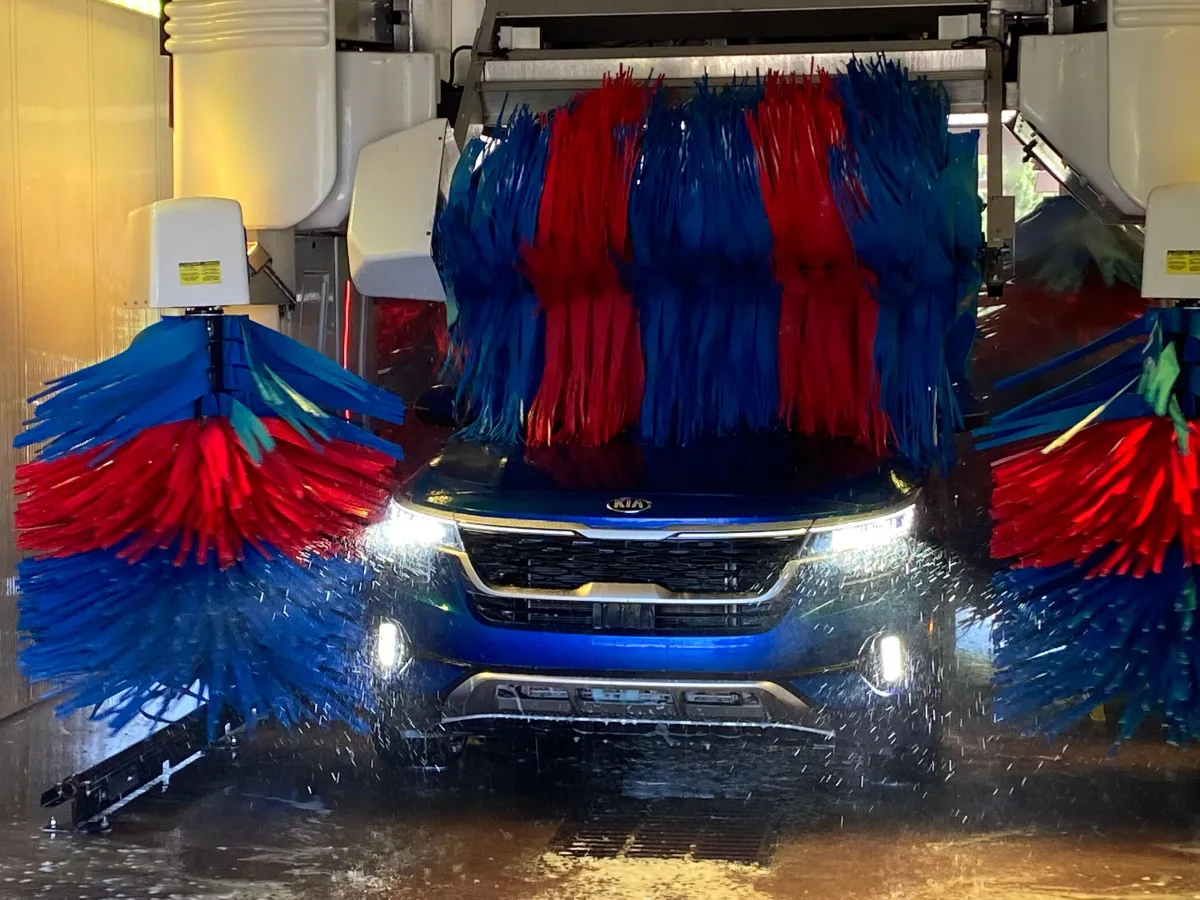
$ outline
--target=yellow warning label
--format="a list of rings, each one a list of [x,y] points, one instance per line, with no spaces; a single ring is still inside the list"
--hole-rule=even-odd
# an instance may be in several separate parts
[[[221,265],[220,261],[202,261],[202,262],[179,263],[180,286],[213,285],[222,283]]]
[[[1200,275],[1200,250],[1167,250],[1166,271],[1167,275]]]

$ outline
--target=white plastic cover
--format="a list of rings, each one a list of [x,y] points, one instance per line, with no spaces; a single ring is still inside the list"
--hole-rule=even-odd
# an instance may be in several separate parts
[[[436,57],[431,53],[339,52],[337,57],[338,127],[338,168],[333,188],[318,210],[298,225],[299,230],[337,229],[345,224],[350,208],[356,162],[363,147],[388,135],[430,119],[435,115],[437,90]]]
[[[347,237],[351,276],[357,290],[364,296],[440,301],[447,299],[430,251],[447,137],[447,121],[436,118],[365,147],[358,159]]]
[[[1146,239],[1142,273],[1142,295],[1149,298],[1193,300],[1200,298],[1200,182],[1159,186],[1152,190],[1148,199],[1145,235]]]
[[[1107,75],[1108,51],[1105,33],[1089,33],[1022,37],[1020,50],[1019,95],[1020,112],[1080,176],[1087,179],[1096,192],[1109,199],[1125,215],[1141,215],[1143,208],[1118,186],[1109,164],[1109,127]]]
[[[240,201],[248,229],[257,230],[290,229],[315,211],[332,189],[337,169],[337,117],[334,0],[174,0],[166,5],[167,48],[174,58],[174,185],[176,197],[218,196]]]
[[[1134,200],[1145,205],[1151,192],[1159,186],[1200,180],[1200,118],[1195,111],[1195,94],[1200,81],[1200,0],[1109,0],[1108,31],[1109,158],[1116,181]]]
[[[125,295],[124,306],[158,309],[239,306],[250,304],[247,256],[241,209],[235,200],[209,198],[185,198],[160,201],[129,214],[127,236],[129,285]]]

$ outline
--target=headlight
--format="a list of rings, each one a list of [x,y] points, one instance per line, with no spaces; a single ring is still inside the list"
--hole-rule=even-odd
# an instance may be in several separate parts
[[[841,526],[814,529],[812,540],[808,551],[815,554],[837,553],[883,547],[907,537],[912,531],[915,519],[915,506],[910,506],[898,512]]]
[[[368,541],[371,547],[381,552],[392,553],[407,551],[444,549],[461,550],[462,546],[456,524],[450,519],[424,514],[392,502],[386,519],[371,527]]]

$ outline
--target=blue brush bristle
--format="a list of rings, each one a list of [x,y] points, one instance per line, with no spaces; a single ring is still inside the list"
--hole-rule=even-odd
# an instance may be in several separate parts
[[[960,298],[945,340],[947,369],[961,406],[973,398],[967,398],[969,363],[977,331],[976,324],[982,275],[978,260],[984,244],[981,226],[981,200],[977,192],[979,132],[970,132],[949,135],[949,159],[941,184],[941,193],[945,196],[950,209],[952,240],[946,250],[954,261],[956,289],[954,295]]]
[[[19,563],[20,627],[33,641],[21,654],[22,669],[30,679],[59,681],[67,697],[59,707],[60,714],[93,707],[115,732],[142,713],[158,715],[174,701],[188,697],[206,698],[210,731],[227,708],[245,721],[272,715],[287,726],[304,721],[339,720],[363,730],[365,697],[360,657],[364,644],[365,605],[360,590],[369,576],[363,566],[340,559],[314,559],[306,566],[249,551],[245,560],[222,572],[217,566],[174,565],[174,551],[159,550],[134,566],[101,551],[60,559],[29,559]]]
[[[953,434],[963,423],[954,381],[960,381],[973,331],[973,300],[979,285],[977,257],[982,235],[981,212],[974,178],[975,156],[967,151],[965,138],[952,140],[947,129],[948,98],[939,84],[909,77],[897,63],[881,58],[866,63],[854,59],[836,83],[843,103],[848,150],[834,148],[831,166],[839,201],[858,256],[876,274],[879,311],[875,352],[882,406],[891,421],[898,451],[919,468],[947,469],[953,460]]]
[[[1108,225],[1070,196],[1049,197],[1018,223],[1020,238],[1015,247],[1015,263],[1018,279],[1028,278],[1054,292],[1072,294],[1080,291],[1092,265],[1106,286],[1122,283],[1140,289],[1142,266],[1140,249],[1116,226]]]
[[[684,352],[689,345],[683,326],[688,302],[687,289],[676,273],[686,271],[677,236],[683,225],[682,195],[673,184],[685,162],[684,110],[668,104],[663,90],[655,93],[642,138],[642,162],[630,191],[629,222],[633,258],[625,274],[639,309],[645,365],[645,383],[641,413],[641,432],[654,445],[666,445],[677,432],[679,410],[694,406],[695,354]]]
[[[688,443],[708,435],[767,430],[775,424],[779,398],[777,353],[780,289],[771,269],[773,238],[760,191],[757,157],[745,119],[745,112],[758,100],[758,85],[736,85],[715,91],[702,81],[695,96],[681,107],[670,107],[660,95],[651,109],[642,140],[643,161],[631,193],[630,214],[633,260],[628,272],[642,319],[647,378],[642,410],[642,435],[653,444]]]
[[[442,274],[458,307],[458,318],[453,327],[454,363],[459,369],[458,399],[474,417],[465,436],[482,441],[518,442],[522,436],[524,416],[538,389],[541,367],[541,321],[537,299],[520,267],[521,251],[534,240],[547,157],[549,127],[523,106],[513,114],[485,153],[482,143],[468,149],[456,167],[449,199],[437,225]]]
[[[111,442],[121,442],[154,425],[182,420],[194,416],[195,404],[211,391],[209,336],[206,323],[200,318],[166,318],[138,334],[127,350],[109,359],[49,382],[45,390],[30,399],[37,404],[34,416],[13,442],[18,449],[46,442],[38,455],[48,460]]]
[[[114,447],[150,427],[204,415],[235,418],[246,415],[278,417],[292,424],[301,434],[348,440],[402,459],[402,449],[344,420],[343,411],[349,410],[394,423],[403,422],[404,404],[398,397],[362,379],[313,350],[241,315],[202,317],[168,317],[140,332],[127,350],[111,358],[53,381],[30,401],[36,403],[35,414],[13,444],[19,448],[46,442],[38,458],[51,459],[111,442]],[[215,372],[218,357],[221,371]]]
[[[1185,742],[1200,735],[1200,646],[1196,615],[1196,585],[1194,572],[1177,549],[1168,554],[1162,574],[1085,578],[1083,570],[1068,564],[1050,568],[1020,568],[997,576],[997,664],[995,709],[998,719],[1030,721],[1037,717],[1036,730],[1054,734],[1101,704],[1116,699],[1125,700],[1125,711],[1119,723],[1118,740],[1128,739],[1150,714],[1161,715],[1171,741]]]
[[[1089,369],[993,417],[989,424],[975,431],[979,449],[986,449],[1036,437],[1060,433],[1072,427],[1104,405],[1093,421],[1105,421],[1152,415],[1154,411],[1136,388],[1148,356],[1153,356],[1162,345],[1164,330],[1156,329],[1155,324],[1167,312],[1174,318],[1177,311],[1152,311],[1144,316],[1086,345],[996,384],[997,390],[1007,390],[1033,378],[1047,375],[1113,347],[1130,342],[1134,343]],[[1172,326],[1168,321],[1165,333],[1167,337],[1188,325],[1184,321]]]
[[[303,435],[347,441],[378,450],[396,459],[404,458],[401,448],[346,420],[342,411],[358,412],[383,421],[399,424],[404,420],[405,406],[399,397],[359,377],[316,351],[243,316],[224,316],[222,323],[224,338],[222,385],[225,391],[257,415],[284,419]],[[222,408],[220,415],[230,415]]]

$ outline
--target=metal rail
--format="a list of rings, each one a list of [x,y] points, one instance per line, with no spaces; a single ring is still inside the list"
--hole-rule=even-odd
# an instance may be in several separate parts
[[[705,75],[712,79],[728,79],[773,70],[807,72],[814,68],[842,72],[851,58],[869,57],[881,51],[913,73],[948,80],[972,80],[984,78],[987,70],[987,50],[982,47],[960,47],[949,41],[856,43],[852,45],[814,44],[730,47],[671,47],[628,50],[598,48],[585,51],[510,51],[505,57],[488,61],[483,70],[483,89],[511,89],[512,85],[543,82],[579,81],[596,82],[619,66],[631,72],[635,79],[662,77],[668,81],[685,80],[691,83]]]
[[[987,156],[987,193],[986,248],[983,263],[983,280],[989,295],[1000,296],[1007,278],[1004,260],[1015,240],[1015,198],[1004,194],[1003,171],[1003,135],[1002,112],[1005,106],[1004,57],[1004,14],[1000,12],[989,15],[988,21],[986,90],[984,107],[988,115],[986,134]]]
[[[484,129],[495,125],[503,109],[526,103],[535,111],[544,111],[565,103],[576,92],[599,84],[604,75],[624,69],[637,78],[663,77],[666,89],[688,90],[704,75],[717,84],[770,71],[806,73],[818,69],[834,72],[844,71],[850,59],[882,52],[904,65],[911,73],[943,81],[950,97],[952,112],[978,112],[987,108],[988,48],[981,47],[957,48],[952,42],[924,41],[840,45],[794,45],[765,48],[754,46],[734,48],[667,48],[632,51],[595,50],[581,51],[514,51],[501,58],[482,60],[473,57],[456,126],[456,141],[461,145]]]
[[[207,738],[207,708],[202,706],[190,714],[119,753],[84,771],[70,776],[44,792],[40,801],[41,807],[51,809],[70,803],[71,827],[79,831],[107,831],[110,816],[156,787],[165,790],[173,776],[206,758],[234,751],[244,729],[230,720],[224,723],[221,737],[214,743]],[[53,817],[46,831],[57,831],[61,827]]]
[[[842,72],[851,58],[886,53],[913,73],[944,82],[954,112],[980,112],[1004,101],[1003,56],[997,41],[977,43],[929,39],[853,40],[823,37],[819,23],[802,31],[813,38],[800,43],[779,43],[779,16],[884,11],[915,24],[900,29],[928,34],[928,22],[944,15],[985,14],[988,3],[975,0],[747,0],[741,3],[717,0],[487,0],[467,74],[455,134],[459,146],[496,123],[501,111],[523,103],[540,112],[566,102],[576,92],[599,84],[604,75],[625,69],[636,78],[662,77],[668,90],[688,90],[702,75],[718,83],[772,71],[807,73],[816,68]],[[540,41],[541,49],[503,49],[499,35],[503,26],[551,29],[571,21],[608,29],[590,45],[553,48]],[[715,32],[706,39],[645,41],[645,26],[654,21],[658,30],[678,27],[680,35]],[[731,43],[716,35],[719,25],[736,22],[740,37]]]
[[[1139,226],[1144,225],[1145,217],[1124,212],[1107,197],[1102,194],[1086,179],[1080,176],[1042,135],[1022,116],[1018,116],[1007,128],[1021,144],[1027,157],[1032,158],[1077,200],[1108,225],[1125,226],[1125,234],[1139,246],[1144,244],[1144,236]]]
[[[662,78],[668,92],[686,93],[703,76],[718,84],[771,72],[844,71],[851,59],[883,53],[915,75],[941,81],[947,92],[952,113],[987,113],[987,246],[982,263],[989,294],[999,294],[1006,278],[1003,262],[1015,235],[1015,202],[1004,192],[1002,164],[1003,114],[1008,98],[1004,76],[1006,47],[1004,11],[989,11],[987,0],[626,0],[487,0],[467,74],[454,135],[459,146],[497,123],[504,110],[525,104],[537,113],[564,104],[578,91],[599,85],[604,76],[624,69],[636,79]],[[929,39],[928,33],[940,31],[943,16],[979,15],[986,34],[955,41]],[[508,44],[538,49],[505,49],[500,34],[509,27],[531,31]],[[846,39],[857,30],[896,38],[879,40]],[[848,32],[841,19],[856,17],[860,25]],[[788,42],[779,35],[803,35],[803,43]],[[916,32],[921,40],[906,39]]]
[[[691,15],[752,14],[835,9],[908,7],[913,8],[987,8],[988,0],[737,0],[616,0],[504,0],[496,9],[495,16],[501,19],[600,17],[658,15],[685,16]]]

